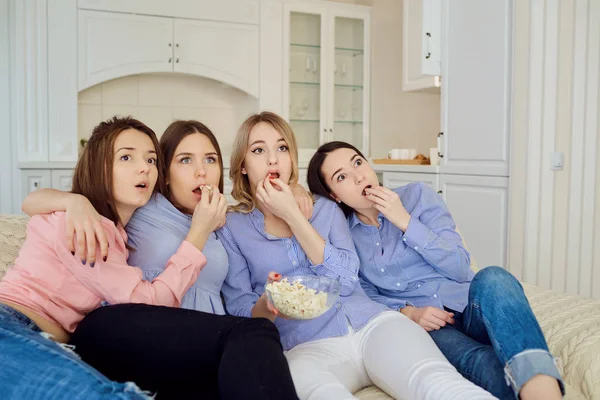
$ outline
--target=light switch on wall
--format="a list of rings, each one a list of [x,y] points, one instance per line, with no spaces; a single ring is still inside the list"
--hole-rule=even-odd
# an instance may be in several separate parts
[[[564,152],[552,152],[551,155],[551,170],[562,170],[564,167]]]

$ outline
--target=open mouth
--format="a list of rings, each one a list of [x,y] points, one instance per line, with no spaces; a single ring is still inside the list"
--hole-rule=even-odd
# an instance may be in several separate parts
[[[144,183],[140,183],[136,185],[136,188],[140,188],[144,189],[148,187],[148,184]]]
[[[212,193],[212,187],[209,185],[201,185],[192,191],[195,193],[201,196],[202,196],[203,192],[203,190],[206,190],[209,195],[209,197]]]
[[[368,185],[363,189],[362,194],[364,196],[368,195],[367,194],[366,190],[372,188],[372,185]]]
[[[267,177],[270,179],[279,179],[280,175],[278,172],[274,171],[267,173]]]

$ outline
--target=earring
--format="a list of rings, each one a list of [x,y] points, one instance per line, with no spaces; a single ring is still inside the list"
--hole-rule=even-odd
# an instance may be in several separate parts
[[[339,204],[341,204],[341,200],[338,199],[337,202]]]

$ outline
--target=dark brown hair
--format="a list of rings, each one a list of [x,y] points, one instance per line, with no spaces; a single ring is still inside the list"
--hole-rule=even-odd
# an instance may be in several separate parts
[[[163,163],[162,156],[159,150],[158,141],[153,130],[141,122],[130,117],[115,117],[103,122],[94,128],[90,137],[75,168],[73,178],[72,193],[81,194],[89,200],[98,213],[112,221],[117,225],[122,223],[117,211],[113,189],[113,177],[114,143],[121,132],[130,129],[136,130],[149,136],[157,153],[157,162],[158,176],[157,183],[164,181],[161,167]],[[157,192],[157,185],[153,188],[153,192]]]
[[[198,121],[192,120],[178,120],[170,124],[166,129],[160,139],[159,146],[164,158],[164,163],[165,167],[164,171],[165,177],[169,178],[169,169],[177,148],[184,138],[192,134],[201,134],[207,137],[217,152],[218,158],[218,163],[220,170],[220,177],[218,187],[220,192],[223,193],[224,186],[223,175],[223,166],[222,153],[216,137],[207,126]],[[162,194],[177,207],[180,208],[172,198],[170,190],[165,180],[159,188],[161,194]]]
[[[366,159],[360,150],[348,143],[340,141],[331,141],[319,147],[311,159],[309,163],[307,174],[307,181],[310,191],[314,194],[320,195],[331,199],[332,192],[322,171],[323,164],[329,153],[339,149],[345,148],[353,150],[360,156],[365,159]],[[355,210],[345,204],[340,202],[338,204],[343,211],[346,217],[350,216]]]

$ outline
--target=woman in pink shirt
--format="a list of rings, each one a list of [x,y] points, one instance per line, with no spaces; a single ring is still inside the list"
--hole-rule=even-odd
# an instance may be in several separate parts
[[[170,363],[173,370],[182,372],[168,377],[175,386],[191,379],[198,382],[206,378],[235,383],[221,393],[222,398],[235,398],[257,387],[269,398],[296,398],[275,327],[258,327],[271,322],[256,320],[250,323],[260,334],[246,340],[239,333],[241,327],[248,325],[245,319],[227,320],[228,336],[218,336],[223,341],[220,348],[214,341],[202,339],[216,337],[214,315],[162,306],[178,307],[183,296],[207,262],[201,251],[210,233],[225,221],[226,202],[222,194],[204,197],[195,208],[189,233],[177,251],[169,260],[164,271],[151,282],[143,280],[141,269],[127,265],[129,249],[124,228],[136,209],[146,204],[154,192],[156,183],[164,182],[162,159],[154,132],[139,121],[129,118],[114,118],[96,127],[76,167],[73,180],[73,192],[87,197],[103,218],[102,224],[111,250],[108,257],[88,264],[84,255],[68,250],[72,247],[65,235],[65,212],[32,216],[27,229],[27,238],[15,263],[0,283],[0,389],[1,398],[52,399],[146,398],[133,383],[119,384],[108,380],[56,342],[65,343],[83,317],[99,307],[103,301],[113,304],[143,303],[132,309],[130,324],[164,325],[173,329],[170,339],[179,346],[163,346],[165,337],[157,338],[153,346],[140,348],[140,352],[154,352],[156,363]],[[242,356],[248,349],[268,351],[271,356],[268,362]],[[263,388],[276,386],[278,397]],[[202,396],[202,388],[199,384],[197,395]],[[226,346],[231,337],[234,344]],[[239,384],[248,382],[250,387]]]

